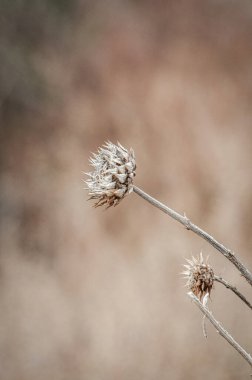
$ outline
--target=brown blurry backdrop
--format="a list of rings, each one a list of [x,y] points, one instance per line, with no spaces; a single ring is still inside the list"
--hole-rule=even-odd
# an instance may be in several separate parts
[[[248,379],[249,365],[207,324],[209,339],[203,338],[201,314],[189,300],[180,273],[186,258],[201,251],[208,256],[215,272],[236,285],[252,301],[252,290],[228,262],[203,241],[132,193],[118,207],[107,210],[93,209],[83,188],[82,171],[88,171],[88,156],[107,139],[134,148],[137,160],[136,184],[181,213],[185,212],[192,220],[236,252],[252,269],[252,175],[251,171],[252,147],[252,1],[202,1],[198,0],[170,1],[96,1],[24,0],[16,1],[0,0],[0,35],[1,223],[0,290],[0,380],[101,380],[212,379],[219,380]],[[248,351],[252,351],[251,312],[227,290],[216,284],[210,307],[216,316]]]

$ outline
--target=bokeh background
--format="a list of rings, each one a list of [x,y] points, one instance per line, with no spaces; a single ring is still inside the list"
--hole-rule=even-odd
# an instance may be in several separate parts
[[[83,188],[83,171],[89,171],[88,158],[106,139],[134,148],[137,160],[136,184],[177,211],[186,213],[192,220],[233,250],[252,268],[252,174],[251,170],[252,150],[252,1],[198,0],[161,1],[0,0],[0,43],[1,235],[0,279],[0,378],[4,380],[96,380],[213,379],[218,380],[247,379],[250,371],[246,362],[207,324],[208,338],[203,338],[201,314],[189,300],[180,273],[186,258],[199,253],[209,256],[215,272],[234,284],[251,300],[251,289],[232,266],[207,244],[134,194],[129,195],[118,207],[107,210],[93,209]],[[248,351],[252,351],[251,311],[219,283],[215,285],[210,306],[216,317]]]

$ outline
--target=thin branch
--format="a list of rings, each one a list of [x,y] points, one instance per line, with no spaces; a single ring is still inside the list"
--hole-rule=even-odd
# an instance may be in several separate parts
[[[239,270],[242,275],[249,283],[252,287],[252,274],[245,266],[235,255],[231,250],[227,248],[216,240],[210,235],[196,225],[191,222],[189,218],[186,217],[186,215],[183,216],[160,202],[146,193],[142,190],[134,185],[133,188],[134,192],[154,206],[156,207],[186,227],[187,230],[190,230],[205,240],[221,253]]]
[[[244,350],[234,339],[222,326],[213,316],[212,314],[207,307],[203,305],[197,297],[191,292],[189,292],[188,295],[193,301],[196,305],[201,311],[208,319],[213,325],[222,337],[227,340],[227,341],[250,365],[252,368],[252,359],[251,355]]]
[[[229,283],[224,279],[221,277],[215,275],[214,278],[214,280],[222,284],[228,289],[229,289],[235,293],[250,309],[252,309],[252,305],[251,304],[240,291],[238,291],[236,287],[235,287]]]

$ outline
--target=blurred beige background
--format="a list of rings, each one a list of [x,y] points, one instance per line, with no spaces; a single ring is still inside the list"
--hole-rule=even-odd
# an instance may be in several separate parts
[[[137,160],[136,184],[177,211],[186,213],[192,220],[233,250],[252,268],[252,176],[251,172],[252,146],[252,3],[248,1],[119,1],[14,1],[0,0],[0,49],[1,217],[0,294],[0,378],[4,380],[98,380],[211,379],[220,380],[247,379],[251,371],[245,361],[207,324],[208,338],[203,338],[201,314],[189,300],[180,273],[186,258],[201,251],[208,256],[215,272],[234,284],[252,301],[251,289],[232,266],[204,242],[132,193],[118,207],[107,210],[93,209],[83,188],[83,171],[89,171],[88,158],[106,139],[134,148]],[[216,284],[210,306],[217,318],[248,351],[252,351],[251,311],[227,290]]]

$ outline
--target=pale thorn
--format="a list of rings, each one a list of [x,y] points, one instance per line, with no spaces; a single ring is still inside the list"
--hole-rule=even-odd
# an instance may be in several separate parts
[[[116,168],[111,168],[106,170],[105,173],[116,174],[117,174],[117,168],[115,167]]]
[[[112,189],[110,190],[106,190],[105,193],[108,197],[112,196],[115,192],[113,188],[113,191]]]
[[[104,177],[104,181],[107,183],[107,182],[111,182],[112,180],[112,174],[107,173],[109,174]]]
[[[206,293],[203,298],[202,301],[203,306],[205,306],[206,308],[207,304],[209,297],[209,293]]]
[[[123,151],[121,153],[124,159],[128,159],[129,158],[129,154]],[[133,170],[133,167],[132,168]]]
[[[194,265],[197,265],[198,263],[198,261],[193,255],[192,260]]]
[[[179,274],[184,275],[184,278],[187,279],[190,274],[190,272],[188,271],[184,271]]]
[[[193,266],[194,265],[189,263],[187,264],[182,265],[184,266],[184,268],[188,269],[188,270],[191,270],[192,265]],[[186,267],[185,265],[187,265]],[[188,264],[189,264],[189,265]]]
[[[191,267],[193,264],[194,264],[192,260],[188,259],[185,260],[190,264]]]
[[[129,162],[125,164],[126,168],[129,170],[133,170],[133,164],[130,162]]]
[[[124,151],[127,153],[127,149],[125,148],[117,141],[118,146]]]
[[[118,180],[121,182],[119,183],[124,183],[127,177],[127,174],[115,174],[115,177],[119,179]]]
[[[133,158],[134,160],[135,158],[135,154],[133,149],[131,148],[130,147],[130,152]]]
[[[203,264],[204,261],[202,251],[200,253],[200,264]]]
[[[120,174],[125,174],[126,169],[125,171],[125,169],[126,165],[120,165],[122,166],[118,167],[118,170]]]
[[[117,197],[122,198],[124,196],[125,192],[125,190],[123,189],[119,189],[115,191],[114,192],[114,193]]]

